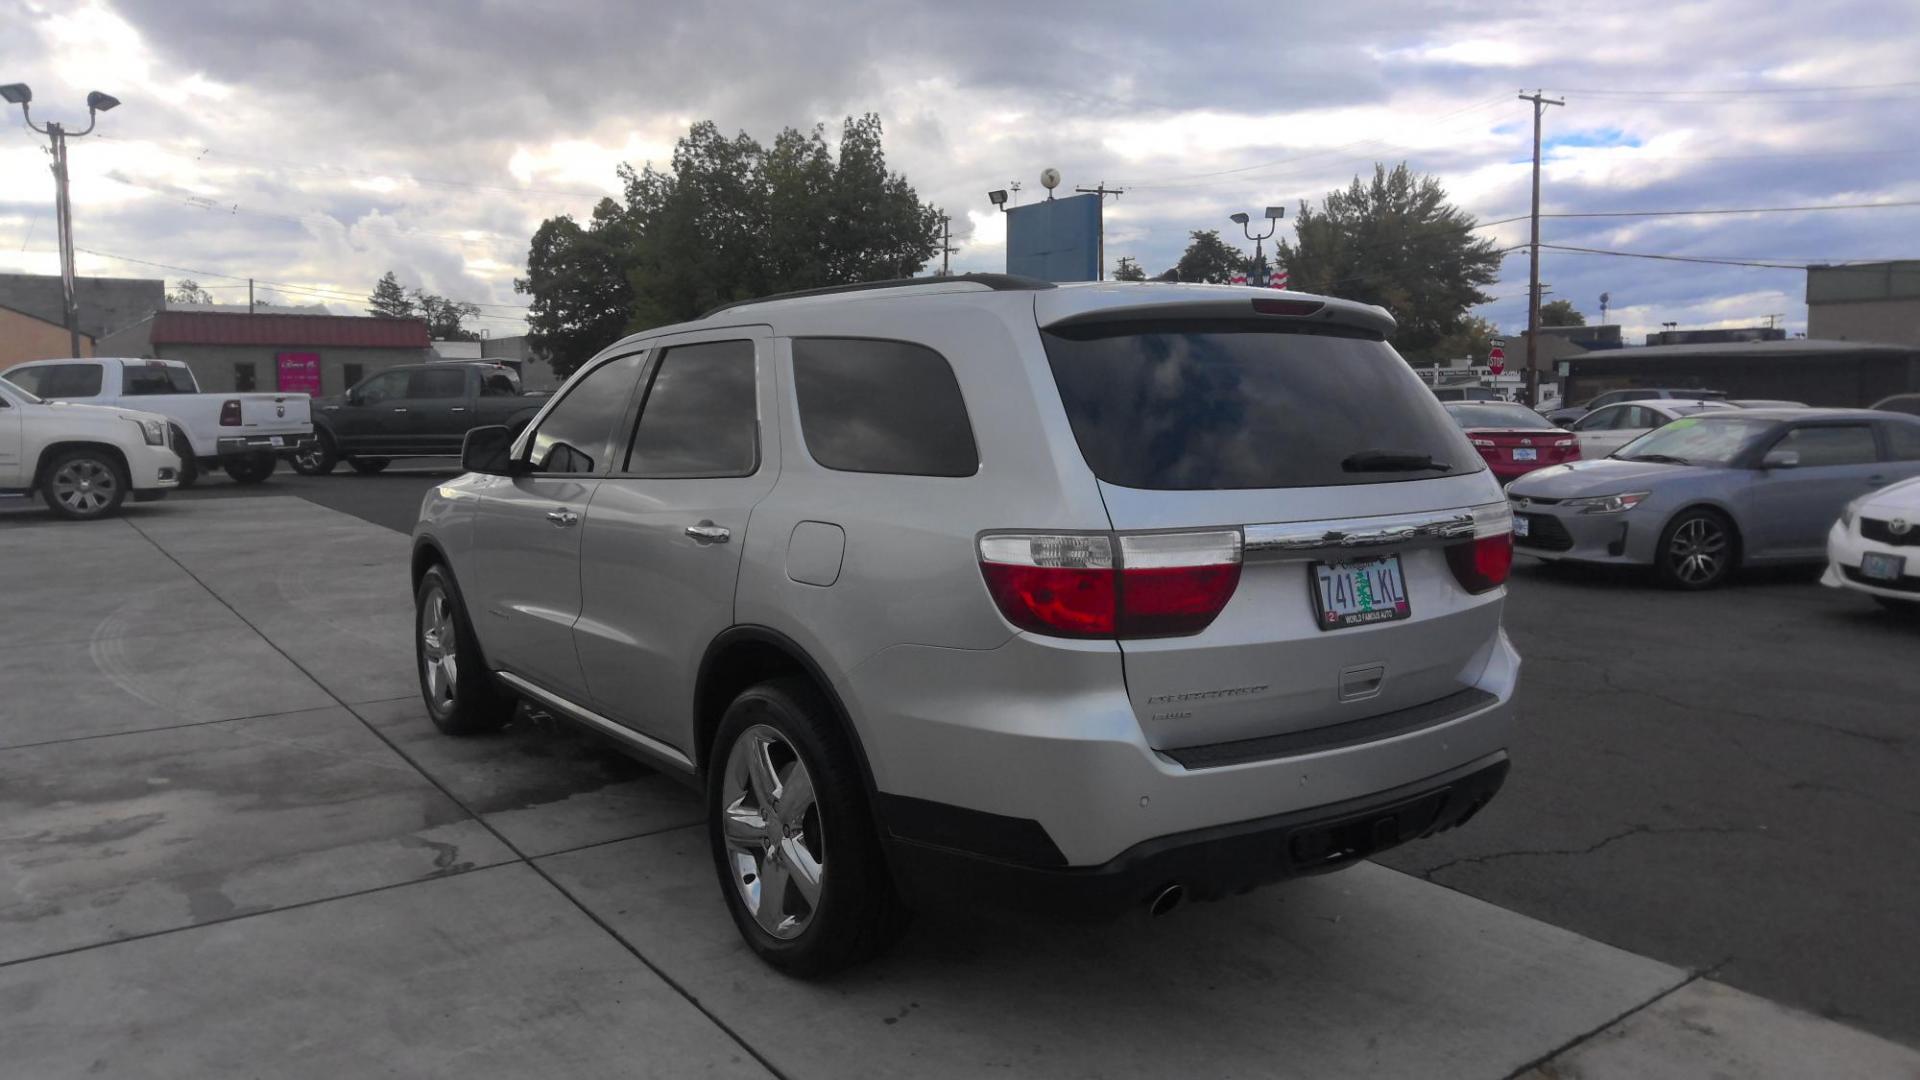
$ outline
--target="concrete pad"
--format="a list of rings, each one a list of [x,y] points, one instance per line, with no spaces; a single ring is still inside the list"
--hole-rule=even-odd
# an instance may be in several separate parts
[[[291,711],[334,704],[332,699],[250,629],[237,625],[226,629],[185,631],[173,635],[104,637],[81,641],[24,644],[0,650],[0,733],[0,747]],[[1,621],[14,627],[16,620],[10,611]]]
[[[38,643],[87,642],[106,638],[163,635],[193,635],[207,630],[244,628],[244,622],[222,603],[170,563],[161,568],[166,574],[155,579],[130,571],[125,563],[114,563],[116,582],[112,588],[103,588],[98,581],[65,585],[50,580],[30,567],[21,570],[17,581],[11,579],[3,617],[0,621],[0,649]],[[93,567],[90,574],[97,579],[101,568]]]
[[[33,1078],[265,1076],[333,1080],[343,1077],[766,1077],[752,1057],[525,866],[517,864],[0,969],[0,1015],[6,1015],[6,1073]]]
[[[1800,1080],[1807,1077],[1920,1078],[1920,1052],[1709,980],[1691,983],[1523,1075],[1523,1080],[1682,1080],[1705,1076],[1763,1080]]]
[[[1265,1077],[1505,1076],[1683,982],[1682,972],[1371,864],[1214,904],[1193,906],[1162,920],[1088,928],[1013,920],[988,913],[919,921],[892,956],[827,984],[801,984],[772,975],[741,943],[723,907],[702,829],[687,829],[540,859],[543,868],[789,1077],[1154,1076]]]
[[[349,712],[338,708],[0,751],[0,959],[0,963],[508,861],[514,853],[404,762]]]
[[[566,723],[533,721],[523,710],[505,730],[489,735],[455,738],[442,735],[433,726],[418,696],[353,708],[399,747],[409,759],[500,833],[523,854],[538,855],[684,826],[704,820],[700,799],[690,789]]]

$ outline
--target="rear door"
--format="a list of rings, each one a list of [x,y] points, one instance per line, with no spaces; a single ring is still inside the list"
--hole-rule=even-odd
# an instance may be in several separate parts
[[[1472,544],[1476,521],[1506,553],[1510,523],[1498,488],[1477,453],[1405,363],[1376,335],[1323,325],[1292,332],[1261,323],[1161,320],[1043,329],[1042,337],[1077,446],[1096,476],[1120,545],[1122,566],[1156,567],[1154,534],[1240,530],[1245,546],[1238,584],[1217,617],[1196,635],[1121,640],[1128,691],[1143,729],[1155,747],[1180,748],[1299,732],[1436,701],[1468,690],[1498,641],[1501,589],[1469,593],[1452,570],[1446,547]]]
[[[0,392],[0,488],[16,488],[25,486],[27,479],[24,474],[23,455],[25,402],[16,404],[5,392]]]
[[[734,622],[735,587],[751,509],[770,491],[778,471],[778,446],[760,434],[773,397],[772,340],[764,328],[735,329],[657,342],[630,448],[593,495],[584,526],[581,573],[584,602],[574,635],[594,707],[608,717],[683,750],[696,670],[710,642]]]
[[[1749,528],[1759,535],[1755,555],[1766,557],[1816,557],[1825,551],[1825,537],[1846,503],[1893,480],[1888,463],[1882,463],[1872,424],[1858,423],[1798,425],[1785,431],[1765,452],[1784,451],[1799,454],[1798,466],[1760,471],[1747,498],[1756,511],[1749,516]]]
[[[563,397],[518,444],[530,472],[514,477],[487,477],[474,488],[479,497],[473,528],[474,569],[460,577],[489,661],[497,669],[512,672],[576,702],[586,702],[587,694],[573,639],[573,626],[581,611],[581,522],[598,487],[625,446],[624,433],[645,354],[636,352],[603,359],[573,381]]]
[[[469,404],[468,387],[471,375],[468,365],[450,365],[421,366],[410,371],[403,400],[392,404],[384,415],[385,440],[397,453],[444,454],[457,452],[466,430],[464,414]]]
[[[1648,422],[1647,411],[1643,406],[1621,403],[1608,406],[1587,415],[1573,426],[1578,438],[1582,457],[1587,459],[1604,458],[1645,432],[1644,424]]]

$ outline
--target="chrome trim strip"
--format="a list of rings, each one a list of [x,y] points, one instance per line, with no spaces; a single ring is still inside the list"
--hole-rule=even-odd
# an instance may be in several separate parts
[[[1244,554],[1248,560],[1276,560],[1309,553],[1391,546],[1407,548],[1430,546],[1472,538],[1511,528],[1511,510],[1503,503],[1492,503],[1472,508],[1386,516],[1250,525],[1245,528]]]
[[[543,705],[653,757],[691,774],[696,771],[693,762],[677,749],[668,744],[628,728],[557,696],[511,673],[495,671],[495,676],[516,691]]]

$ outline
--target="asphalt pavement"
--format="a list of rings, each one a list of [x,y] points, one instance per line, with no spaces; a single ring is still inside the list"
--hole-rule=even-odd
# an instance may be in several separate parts
[[[1387,854],[1379,861],[1462,893],[1766,997],[1920,1046],[1920,941],[1911,915],[1920,880],[1920,620],[1900,619],[1859,597],[1819,587],[1813,570],[1748,575],[1730,588],[1702,595],[1660,591],[1637,574],[1549,567],[1522,557],[1511,582],[1506,625],[1525,659],[1520,698],[1527,725],[1504,793],[1467,827]],[[457,472],[450,462],[400,462],[381,476],[299,477],[283,469],[263,489],[238,490],[221,476],[180,498],[217,498],[256,493],[293,495],[397,531],[409,531],[426,487]]]

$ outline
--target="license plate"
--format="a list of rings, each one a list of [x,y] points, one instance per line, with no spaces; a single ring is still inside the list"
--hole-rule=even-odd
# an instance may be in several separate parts
[[[1862,556],[1861,576],[1875,580],[1892,581],[1901,577],[1904,571],[1905,556],[1890,556],[1881,553],[1867,553]]]
[[[1411,614],[1399,555],[1380,558],[1339,563],[1313,563],[1310,568],[1314,584],[1318,625],[1321,631],[1407,618]]]
[[[271,445],[274,447],[280,447],[284,446],[284,441],[283,437],[276,436],[271,438]]]
[[[1517,461],[1533,461],[1537,460],[1537,450],[1534,448],[1516,448],[1512,450],[1512,460]]]
[[[1513,519],[1512,534],[1517,539],[1523,539],[1530,535],[1530,520],[1522,515],[1515,515]]]

